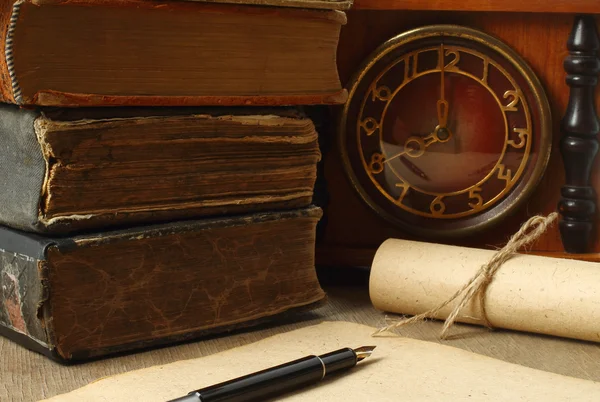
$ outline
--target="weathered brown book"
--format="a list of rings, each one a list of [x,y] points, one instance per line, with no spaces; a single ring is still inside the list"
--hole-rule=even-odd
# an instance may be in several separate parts
[[[324,294],[317,279],[314,264],[315,225],[321,214],[320,208],[312,207],[299,210],[184,222],[67,238],[51,239],[7,229],[0,229],[0,333],[28,347],[63,362],[73,361],[195,338],[207,334],[255,324],[280,314],[320,304]]]
[[[256,5],[280,7],[289,7],[310,9],[347,10],[352,6],[354,0],[185,0],[188,1],[197,1],[219,3],[227,3],[244,5]],[[113,0],[105,0],[108,1],[115,1]]]
[[[304,207],[310,205],[320,155],[317,135],[312,121],[293,108],[277,109],[227,108],[191,109],[180,108],[130,109],[115,108],[89,109],[64,109],[42,112],[24,110],[12,105],[1,105],[0,113],[0,224],[29,231],[52,233],[62,233],[144,223],[153,223],[215,215],[247,213],[258,211]]]
[[[259,0],[249,0],[253,5],[208,2],[197,1],[103,0],[3,0],[0,5],[0,102],[60,106],[105,106],[128,105],[148,106],[251,105],[284,105],[342,103],[347,98],[339,80],[336,63],[336,52],[341,26],[347,21],[343,11],[322,9],[329,4],[338,9],[341,2],[331,1],[295,0],[288,2],[295,7],[274,7],[288,5],[286,1],[265,1],[269,6],[258,6]]]

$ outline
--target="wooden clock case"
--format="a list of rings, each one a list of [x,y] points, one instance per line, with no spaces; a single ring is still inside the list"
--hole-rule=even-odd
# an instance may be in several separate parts
[[[555,0],[537,1],[467,1],[459,2],[451,0],[426,1],[414,0],[357,0],[348,14],[348,23],[342,30],[338,55],[338,68],[342,82],[347,83],[363,62],[380,44],[402,32],[422,26],[438,24],[454,24],[478,29],[502,40],[524,58],[541,81],[551,106],[553,126],[553,141],[551,157],[544,176],[531,197],[520,209],[495,226],[475,236],[461,238],[435,239],[436,242],[483,248],[500,248],[528,217],[539,214],[546,215],[557,210],[561,195],[561,188],[566,185],[565,168],[561,154],[561,139],[567,135],[561,128],[561,121],[565,116],[571,92],[566,82],[565,60],[569,55],[567,43],[583,12],[588,25],[600,22],[600,3],[594,0],[562,1]],[[377,248],[386,238],[399,238],[431,241],[431,239],[416,237],[386,222],[362,202],[346,176],[341,162],[336,130],[341,108],[332,108],[325,132],[324,173],[328,191],[328,202],[324,208],[326,216],[317,248],[317,264],[333,266],[369,266]],[[592,231],[587,253],[574,254],[565,252],[558,225],[554,226],[526,251],[542,255],[600,261],[600,237]],[[590,106],[587,115],[588,124],[583,124],[584,150],[592,161],[589,186],[594,189],[589,205],[597,204],[600,190],[600,158],[593,159],[597,143],[598,123],[594,107]],[[600,221],[600,215],[596,207],[589,220],[594,224]],[[598,50],[592,42],[587,50],[589,56]],[[596,90],[593,96],[597,105],[600,100],[600,93]],[[585,175],[585,166],[580,166],[577,175]],[[577,207],[585,206],[585,201],[578,201]],[[587,90],[595,91],[595,85],[590,85]]]

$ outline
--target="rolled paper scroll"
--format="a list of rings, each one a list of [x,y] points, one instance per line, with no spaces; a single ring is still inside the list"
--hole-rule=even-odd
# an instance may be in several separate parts
[[[516,254],[500,267],[486,291],[485,306],[488,322],[495,327],[600,342],[600,264],[581,261],[520,254]],[[495,251],[429,243],[390,239],[380,246],[373,261],[369,285],[371,301],[377,309],[398,314],[417,315],[437,307],[448,299],[475,275],[482,265],[486,264],[495,253]],[[475,324],[484,324],[478,297],[474,299],[459,312],[457,321]],[[456,304],[456,300],[438,312],[434,318],[446,319]]]

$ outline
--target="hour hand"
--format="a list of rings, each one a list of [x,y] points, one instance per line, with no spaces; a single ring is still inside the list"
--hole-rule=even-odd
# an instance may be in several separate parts
[[[408,137],[404,144],[402,151],[389,158],[384,161],[384,164],[404,155],[408,156],[412,158],[416,158],[423,155],[427,147],[436,142],[443,141],[438,135],[438,130],[434,131],[425,137],[416,136],[412,136]]]

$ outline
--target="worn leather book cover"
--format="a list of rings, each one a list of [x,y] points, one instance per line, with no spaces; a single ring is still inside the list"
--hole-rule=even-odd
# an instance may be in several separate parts
[[[317,279],[314,264],[315,225],[321,214],[320,208],[310,207],[304,209],[190,221],[54,239],[4,228],[0,229],[0,332],[25,346],[65,363],[181,341],[258,323],[284,313],[313,306],[325,297]]]
[[[33,111],[24,110],[12,105],[1,105],[0,113],[0,224],[28,231],[51,233],[71,233],[77,231],[195,218],[207,216],[304,207],[310,204],[320,155],[316,130],[312,121],[294,108],[260,109],[248,108],[170,108],[114,108],[90,109],[86,108]]]
[[[298,105],[343,103],[347,97],[337,73],[336,54],[341,26],[346,23],[345,13],[334,8],[345,8],[346,2],[310,0],[249,0],[249,4],[234,0],[219,3],[211,1],[98,0],[7,0],[0,3],[0,101],[24,105],[69,106],[145,106]]]
[[[258,5],[280,7],[289,7],[311,9],[340,10],[348,10],[352,5],[354,0],[184,0],[187,1],[197,1],[211,3],[221,3],[228,4],[226,3],[245,5]],[[113,0],[105,0],[108,1],[115,1]]]

